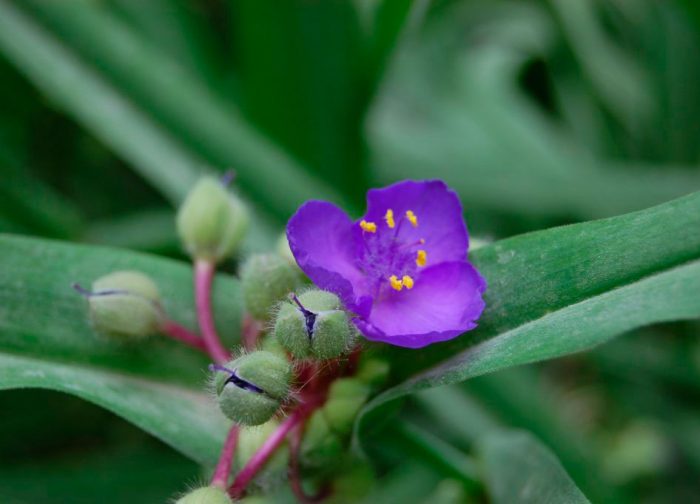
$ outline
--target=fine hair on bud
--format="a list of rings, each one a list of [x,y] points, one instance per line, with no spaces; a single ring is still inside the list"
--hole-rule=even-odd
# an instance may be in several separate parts
[[[240,247],[249,225],[249,218],[248,211],[244,203],[227,189],[221,181],[213,177],[207,176],[201,178],[192,189],[179,209],[176,221],[178,232],[186,250],[193,258],[217,263],[232,256]]]
[[[224,365],[211,365],[211,370],[215,372],[213,381],[218,403],[221,410],[228,418],[240,425],[253,426],[263,424],[272,418],[289,396],[292,377],[292,367],[286,359],[267,351],[259,350],[241,356]]]
[[[137,271],[117,271],[99,278],[93,282],[91,291],[87,291],[75,285],[87,298],[89,306],[91,323],[97,332],[122,341],[134,341],[143,339],[157,332],[164,317],[158,289],[154,282],[146,275]]]
[[[257,254],[250,257],[243,265],[240,272],[241,287],[245,309],[257,320],[266,321],[270,319],[277,304],[300,285],[302,278],[297,267],[275,254]]]
[[[305,292],[298,296],[292,294],[289,299],[281,304],[277,313],[274,325],[274,334],[282,346],[296,358],[301,359],[307,358],[319,360],[326,360],[338,357],[348,352],[356,340],[357,333],[339,299],[336,295],[329,292],[313,289]]]
[[[207,486],[198,488],[189,492],[178,499],[174,504],[231,504],[233,502],[224,489],[214,486]]]

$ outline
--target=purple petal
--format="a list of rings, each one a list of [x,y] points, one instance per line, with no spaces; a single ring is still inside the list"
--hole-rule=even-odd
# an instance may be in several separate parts
[[[393,210],[397,226],[402,219],[401,230],[402,241],[409,242],[425,239],[425,247],[428,251],[428,264],[435,264],[448,261],[461,261],[466,259],[469,242],[468,234],[459,197],[440,180],[417,181],[408,180],[396,183],[385,188],[369,190],[367,197],[368,208],[365,219],[374,222],[379,226],[385,226],[384,216],[388,208]],[[404,220],[407,210],[413,211],[418,218],[418,227],[414,227]]]
[[[301,206],[288,222],[287,229],[287,238],[293,254],[300,268],[319,288],[336,293],[350,309],[361,316],[366,316],[371,306],[371,299],[364,295],[365,278],[355,264],[362,244],[358,240],[357,231],[353,229],[353,223],[343,211],[331,203],[320,201],[309,201]]]
[[[354,321],[359,330],[369,339],[409,348],[418,348],[437,342],[454,338],[464,332],[474,328],[484,306],[482,295],[486,288],[486,282],[470,263],[463,261],[444,263],[425,269],[417,280],[412,290],[393,291],[388,297],[375,304],[367,320],[355,319]]]

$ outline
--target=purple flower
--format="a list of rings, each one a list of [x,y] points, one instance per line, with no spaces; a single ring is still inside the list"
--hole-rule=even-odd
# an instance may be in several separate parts
[[[336,293],[356,316],[354,322],[360,331],[369,339],[404,347],[417,348],[453,338],[475,327],[484,306],[482,296],[487,283],[467,259],[469,239],[458,196],[440,180],[426,181],[403,181],[382,189],[371,189],[367,196],[367,211],[363,218],[353,222],[341,209],[330,203],[322,201],[310,201],[301,206],[288,223],[287,234],[289,244],[299,266],[319,288]]]

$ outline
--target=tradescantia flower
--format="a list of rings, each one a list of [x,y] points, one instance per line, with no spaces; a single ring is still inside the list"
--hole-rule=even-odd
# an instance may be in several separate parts
[[[338,207],[323,201],[310,201],[301,206],[288,223],[287,234],[290,247],[299,266],[319,288],[336,293],[355,315],[354,323],[366,338],[404,347],[417,348],[453,338],[475,327],[484,306],[482,296],[487,283],[467,259],[469,239],[458,196],[440,180],[424,181],[403,181],[381,189],[371,189],[367,195],[367,213],[360,219],[354,222]]]

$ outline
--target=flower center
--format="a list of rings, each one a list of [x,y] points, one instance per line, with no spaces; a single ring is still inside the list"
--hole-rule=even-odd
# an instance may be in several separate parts
[[[384,222],[382,226],[370,221],[361,220],[359,226],[362,231],[364,250],[359,262],[359,266],[367,278],[370,287],[377,295],[381,295],[382,291],[386,292],[408,290],[412,289],[416,282],[418,269],[426,266],[428,259],[424,238],[416,239],[414,229],[419,227],[418,217],[413,210],[408,210],[401,217],[397,218],[393,209],[389,208],[384,214]]]

